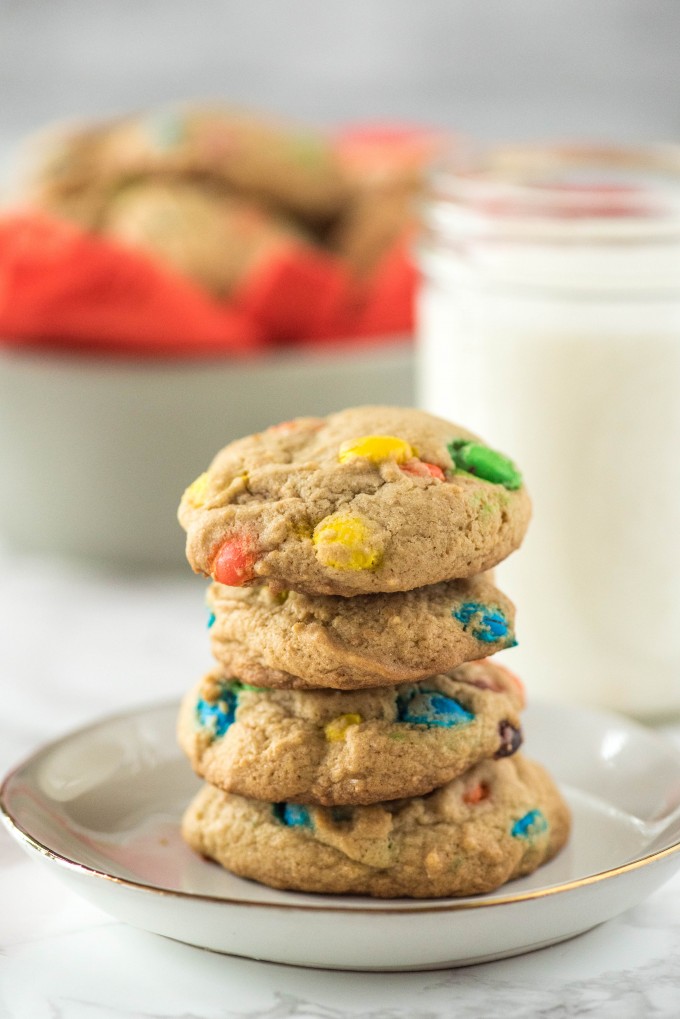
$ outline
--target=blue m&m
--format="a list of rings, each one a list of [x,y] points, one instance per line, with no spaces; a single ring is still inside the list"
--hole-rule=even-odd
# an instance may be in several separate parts
[[[503,640],[505,646],[514,646],[516,643],[510,632],[510,626],[505,616],[500,609],[490,607],[478,602],[465,602],[452,611],[453,617],[463,624],[464,630],[470,628],[472,635],[477,639],[485,643],[495,643]]]
[[[529,839],[548,830],[548,823],[543,813],[538,808],[530,811],[514,822],[511,828],[511,836],[518,838]]]
[[[202,698],[196,703],[196,721],[200,727],[208,729],[215,738],[222,737],[234,722],[238,701],[236,684],[224,685],[220,689],[218,699],[214,701],[207,701]]]
[[[312,821],[308,809],[304,806],[299,804],[282,802],[273,805],[273,812],[276,819],[287,827],[298,827],[313,828]]]
[[[405,695],[399,695],[397,699],[398,718],[400,722],[448,728],[473,722],[475,716],[465,708],[460,702],[437,691],[415,690]]]

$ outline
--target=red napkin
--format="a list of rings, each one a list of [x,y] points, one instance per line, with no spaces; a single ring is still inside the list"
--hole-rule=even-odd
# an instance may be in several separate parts
[[[288,343],[320,340],[346,335],[358,300],[355,281],[344,264],[329,253],[299,246],[278,250],[275,256],[255,267],[240,285],[233,297],[235,307],[258,323],[272,341]]]
[[[13,345],[37,345],[70,349],[87,347],[91,352],[168,356],[243,354],[257,350],[265,344],[263,330],[249,317],[232,307],[218,303],[184,277],[165,268],[151,257],[88,233],[68,223],[28,211],[3,217],[0,221],[0,338]]]
[[[188,279],[157,261],[154,257],[84,231],[73,224],[30,211],[0,217],[0,342],[13,345],[120,355],[174,357],[244,355],[284,343],[312,344],[325,341],[409,333],[413,327],[413,299],[417,275],[404,240],[387,253],[370,279],[359,284],[341,261],[329,253],[293,246],[279,250],[247,275],[230,303],[217,301]]]
[[[365,301],[353,324],[354,335],[371,336],[385,336],[410,333],[414,327],[415,311],[414,304],[418,272],[414,264],[411,252],[411,231],[385,254],[372,275]]]

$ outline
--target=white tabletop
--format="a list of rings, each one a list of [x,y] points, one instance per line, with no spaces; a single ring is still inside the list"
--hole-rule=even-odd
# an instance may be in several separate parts
[[[115,1019],[133,1017],[192,1019],[281,1019],[288,1016],[379,1019],[466,1017],[547,1017],[590,1015],[603,1019],[680,1015],[680,874],[645,902],[615,920],[566,943],[514,959],[451,971],[399,974],[341,973],[272,965],[209,953],[119,923],[75,896],[47,869],[32,860],[0,829],[0,1019]],[[45,560],[14,557],[0,555],[0,679],[3,707],[0,713],[0,768],[3,772],[43,742],[109,712],[181,695],[209,663],[205,626],[204,582],[190,576],[114,577]]]

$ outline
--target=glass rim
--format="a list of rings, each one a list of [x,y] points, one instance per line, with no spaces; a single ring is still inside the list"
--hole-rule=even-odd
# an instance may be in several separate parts
[[[427,199],[431,202],[447,204],[485,220],[498,222],[520,219],[646,221],[680,217],[680,145],[674,142],[633,145],[590,143],[547,144],[530,142],[486,147],[454,146],[431,167]]]

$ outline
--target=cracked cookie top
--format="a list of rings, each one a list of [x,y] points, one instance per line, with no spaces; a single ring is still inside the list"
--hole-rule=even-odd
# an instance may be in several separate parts
[[[178,519],[187,532],[187,557],[194,570],[232,587],[268,582],[281,589],[343,596],[408,590],[446,580],[470,577],[500,562],[521,543],[530,517],[530,502],[518,470],[507,457],[489,448],[462,427],[415,409],[369,406],[346,410],[325,418],[298,418],[228,444],[183,494]]]

